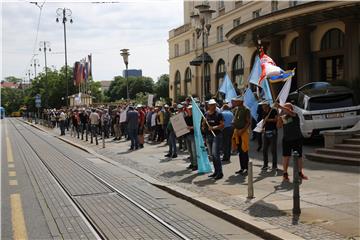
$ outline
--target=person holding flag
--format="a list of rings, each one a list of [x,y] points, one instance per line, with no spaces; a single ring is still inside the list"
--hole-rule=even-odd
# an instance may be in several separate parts
[[[216,180],[223,178],[222,164],[220,157],[220,151],[222,135],[222,131],[224,127],[224,119],[222,113],[216,111],[216,102],[214,99],[210,99],[208,103],[208,109],[205,115],[205,121],[203,121],[203,129],[205,130],[207,147],[208,147],[208,151],[213,161],[214,167],[215,172],[212,174],[208,177],[212,177]]]

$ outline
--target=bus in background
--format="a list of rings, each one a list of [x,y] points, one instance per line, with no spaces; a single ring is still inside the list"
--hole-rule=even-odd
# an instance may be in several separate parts
[[[2,120],[5,116],[5,109],[2,107],[0,107],[0,117]]]

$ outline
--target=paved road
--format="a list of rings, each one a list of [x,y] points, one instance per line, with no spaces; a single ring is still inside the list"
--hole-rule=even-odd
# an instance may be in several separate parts
[[[2,139],[1,174],[2,187],[1,198],[1,214],[2,226],[1,239],[136,239],[258,239],[258,237],[248,232],[210,214],[153,186],[136,176],[124,170],[69,145],[43,132],[14,119],[1,120]]]

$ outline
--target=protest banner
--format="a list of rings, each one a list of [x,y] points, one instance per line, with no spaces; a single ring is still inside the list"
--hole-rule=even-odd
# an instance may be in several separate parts
[[[185,121],[183,114],[176,114],[176,115],[170,118],[171,123],[176,135],[176,137],[180,137],[190,132]]]

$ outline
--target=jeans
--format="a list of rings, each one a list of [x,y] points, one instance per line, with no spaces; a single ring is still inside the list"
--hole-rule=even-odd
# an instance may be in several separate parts
[[[219,134],[214,137],[213,135],[207,135],[206,137],[206,141],[208,149],[209,156],[212,158],[215,171],[214,173],[217,177],[217,175],[221,175],[223,174],[222,170],[222,166],[220,156],[220,148],[221,144],[222,134]]]
[[[60,125],[61,135],[65,135],[65,121],[60,121],[59,123]]]
[[[277,133],[274,129],[273,134],[271,137],[265,135],[264,133],[264,140],[263,153],[264,167],[267,167],[268,165],[268,150],[269,146],[271,146],[272,160],[272,168],[277,168]]]
[[[80,126],[81,136],[81,140],[85,139],[82,137],[84,137],[84,133],[86,130],[86,123],[81,123]]]
[[[243,151],[241,147],[242,143],[242,139],[240,137],[239,139],[239,144],[237,145],[239,154],[240,168],[245,170],[245,169],[247,170],[248,169],[248,165],[249,159],[248,151],[246,152]]]
[[[224,156],[223,155],[223,160],[228,161],[230,160],[231,152],[231,141],[233,132],[233,128],[231,127],[227,127],[223,129],[223,139],[222,143]]]
[[[128,132],[131,143],[131,147],[132,149],[137,148],[139,147],[138,138],[137,133],[138,135],[138,129],[136,128],[134,129],[128,129]]]
[[[174,131],[170,131],[169,134],[169,153],[172,154],[177,154],[176,138],[175,132]]]
[[[98,145],[97,133],[98,129],[97,130],[98,126],[94,124],[91,124],[91,143],[93,143],[93,137],[95,137],[96,145]]]
[[[190,154],[190,161],[192,166],[197,166],[197,156],[196,152],[195,139],[193,134],[189,134],[185,136],[187,137],[186,138],[187,148]]]

